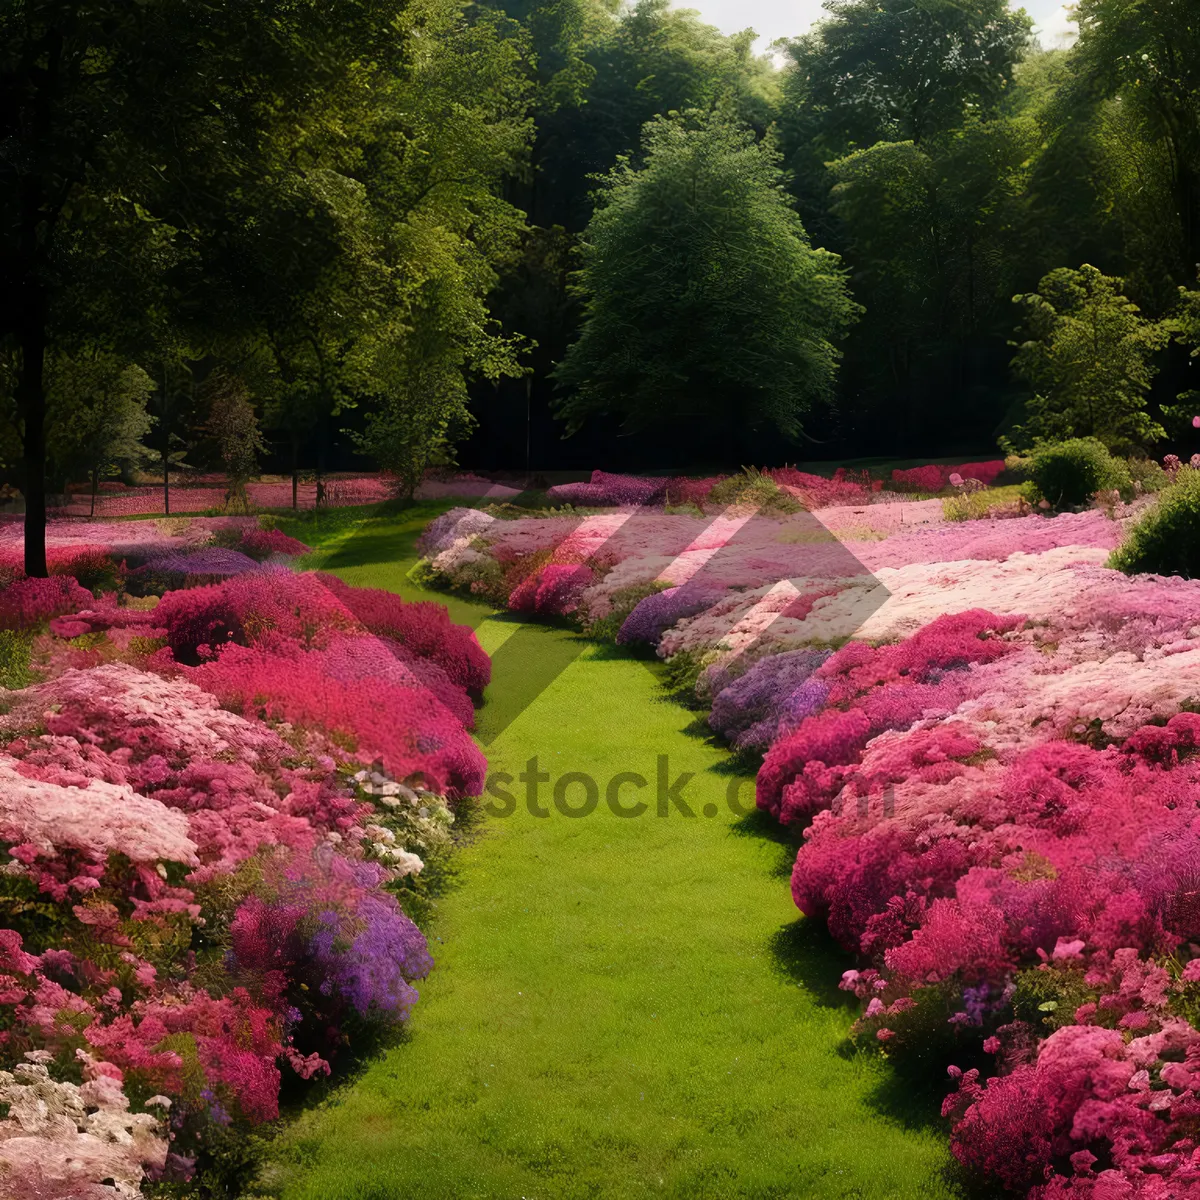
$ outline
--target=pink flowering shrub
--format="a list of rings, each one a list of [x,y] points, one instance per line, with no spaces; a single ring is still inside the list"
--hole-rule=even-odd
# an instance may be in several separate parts
[[[556,504],[570,504],[576,506],[643,505],[662,502],[669,483],[667,479],[614,474],[596,470],[588,483],[565,484],[549,487],[547,497]]]
[[[937,493],[955,482],[954,476],[958,478],[958,485],[967,480],[972,480],[989,487],[1006,467],[1002,459],[987,462],[967,463],[955,466],[930,465],[906,469],[895,469],[892,473],[892,485],[895,490]]]
[[[268,651],[231,644],[197,668],[184,668],[188,678],[220,699],[221,704],[245,715],[322,731],[354,759],[367,765],[378,759],[393,778],[422,777],[430,790],[457,795],[478,795],[482,790],[486,761],[459,722],[415,677],[409,687],[375,678],[368,689],[356,680],[347,681],[326,668],[328,652],[291,647]]]
[[[73,612],[93,603],[93,595],[69,575],[57,575],[49,578],[21,578],[0,590],[0,628],[23,629],[34,627],[49,619]]]
[[[157,622],[166,629],[169,648],[180,661],[197,661],[204,646],[206,654],[231,643],[246,645],[322,644],[334,631],[355,628],[359,623],[323,580],[312,574],[297,575],[285,570],[250,573],[218,584],[166,593],[156,611]]]
[[[831,478],[803,472],[791,467],[770,469],[766,472],[776,483],[799,496],[810,511],[838,505],[861,505],[869,502],[873,492],[880,489],[882,481],[872,481],[867,472],[847,472],[845,468],[839,468]]]
[[[311,551],[308,546],[278,530],[269,530],[254,526],[246,528],[241,537],[237,549],[254,559],[261,560],[277,555],[292,557],[306,554]]]
[[[973,664],[992,661],[1011,650],[999,635],[1018,623],[1011,617],[998,617],[981,609],[939,619],[901,643],[876,649],[862,642],[851,642],[826,661],[812,675],[827,684],[826,711],[807,718],[768,751],[757,780],[757,804],[786,822],[814,814],[840,791],[869,740],[885,730],[903,728],[931,715],[944,716],[955,708],[961,698],[958,674]]]
[[[891,478],[893,489],[932,493],[940,491],[948,482],[949,473],[944,471],[942,467],[934,465],[905,469],[893,469]]]
[[[385,590],[352,587],[335,576],[322,574],[316,578],[370,633],[395,641],[411,653],[435,663],[454,684],[474,696],[480,696],[490,679],[490,660],[480,647],[473,631],[467,626],[453,623],[444,605],[426,601],[410,603]]]
[[[584,564],[557,563],[551,562],[530,573],[509,595],[508,606],[512,611],[533,612],[542,615],[564,615],[576,610],[581,594],[596,580],[593,572]]]

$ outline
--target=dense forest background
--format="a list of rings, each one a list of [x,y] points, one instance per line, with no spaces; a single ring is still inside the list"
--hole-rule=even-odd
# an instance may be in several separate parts
[[[208,469],[317,472],[372,462],[411,480],[438,461],[492,469],[730,467],[739,463],[991,452],[1037,401],[1037,371],[1010,365],[1037,320],[1030,301],[1050,271],[1097,267],[1084,308],[1126,321],[1104,388],[1136,375],[1145,433],[1173,433],[1195,359],[1167,327],[1200,262],[1200,17],[1192,0],[1081,0],[1075,46],[1044,51],[1004,0],[829,0],[826,21],[761,57],[750,30],[730,37],[660,0],[621,6],[608,0],[337,0],[281,6],[268,0],[147,0],[137,5],[23,0],[0,12],[0,406],[0,475],[31,498],[79,477]]]
[[[1012,301],[1056,267],[1089,263],[1126,280],[1128,296],[1150,316],[1169,313],[1181,286],[1194,285],[1200,254],[1200,45],[1196,12],[1184,3],[1146,4],[1116,0],[1081,5],[1079,42],[1070,50],[1042,50],[1031,37],[1028,20],[998,0],[969,4],[888,0],[833,0],[826,23],[785,45],[782,70],[751,54],[748,33],[729,38],[656,0],[645,0],[633,9],[613,13],[586,2],[511,10],[533,33],[539,63],[531,169],[509,193],[533,225],[519,270],[506,273],[495,309],[507,325],[537,339],[530,385],[532,463],[588,467],[599,461],[640,467],[741,455],[754,462],[873,455],[945,455],[993,450],[998,435],[1019,421],[1028,390],[1009,369],[1021,315]],[[791,196],[813,243],[841,255],[862,317],[849,332],[834,401],[811,412],[804,437],[781,441],[770,427],[721,453],[701,431],[673,424],[666,439],[623,438],[616,421],[600,422],[563,442],[551,370],[576,336],[581,315],[568,287],[571,256],[592,214],[594,178],[622,154],[637,156],[639,128],[657,112],[724,105],[780,151]],[[473,390],[479,429],[463,450],[469,461],[496,467],[522,460],[527,381],[506,380]],[[1164,350],[1153,394],[1170,404],[1186,381],[1189,356],[1173,345]]]

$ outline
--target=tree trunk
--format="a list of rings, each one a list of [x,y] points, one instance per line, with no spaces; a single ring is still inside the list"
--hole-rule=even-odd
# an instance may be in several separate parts
[[[46,343],[45,324],[35,312],[21,330],[20,341],[22,359],[20,373],[16,387],[18,407],[23,424],[23,486],[26,508],[24,522],[24,564],[26,576],[47,578],[46,545],[46,466],[44,372]]]
[[[96,498],[98,487],[98,467],[93,467],[91,474],[91,491],[90,516],[94,517],[95,511]]]
[[[291,478],[292,490],[292,511],[298,511],[298,448],[299,436],[297,431],[293,429],[291,438],[292,460]]]

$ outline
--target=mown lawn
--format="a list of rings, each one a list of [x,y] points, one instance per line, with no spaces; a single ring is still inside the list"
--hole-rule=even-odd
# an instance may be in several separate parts
[[[518,776],[532,757],[552,779],[538,788],[547,818],[526,811],[526,785],[517,780],[506,788],[518,802],[512,816],[482,818],[479,835],[459,854],[458,887],[442,899],[431,931],[436,970],[423,985],[407,1039],[283,1135],[262,1181],[263,1194],[304,1198],[528,1198],[921,1197],[957,1196],[932,1097],[908,1095],[876,1055],[855,1053],[845,1040],[854,1013],[834,984],[845,965],[818,931],[797,917],[785,880],[791,854],[758,819],[729,811],[727,755],[687,730],[693,715],[666,698],[651,667],[556,630],[532,632],[464,600],[440,596],[492,652],[512,638],[508,652],[496,654],[496,674],[479,725],[493,771]],[[324,547],[314,562],[353,582],[429,599],[406,579],[415,535],[441,506],[428,505],[352,525],[353,517],[287,528]],[[598,785],[599,807],[585,818],[566,818],[553,808],[553,784],[566,772],[587,773]],[[680,795],[695,816],[657,815],[659,756],[666,756],[670,783],[692,772]],[[637,818],[616,817],[604,802],[607,785],[621,771],[644,777],[644,792],[627,781],[620,802],[648,801],[649,811]],[[586,784],[576,781],[564,796],[570,806],[584,803]],[[502,697],[538,692],[519,714]],[[752,804],[752,781],[742,781],[741,803]]]

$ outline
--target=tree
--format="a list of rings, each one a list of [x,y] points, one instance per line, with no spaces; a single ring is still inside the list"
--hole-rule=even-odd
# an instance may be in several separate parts
[[[1023,196],[1041,137],[1036,121],[1023,114],[968,121],[962,127],[921,142],[880,142],[829,164],[831,213],[837,220],[855,297],[870,314],[852,333],[847,354],[848,385],[861,387],[859,404],[845,415],[845,426],[856,435],[873,426],[913,453],[926,452],[927,429],[932,422],[966,440],[990,437],[1006,406],[1003,349],[1010,328],[1012,291],[1023,282],[1021,246],[1026,226]]]
[[[609,175],[601,204],[586,230],[578,285],[585,298],[583,329],[555,375],[566,392],[559,409],[573,432],[590,413],[619,413],[629,430],[682,420],[711,422],[721,438],[738,437],[740,429],[772,426],[790,436],[800,432],[804,412],[831,395],[839,357],[835,344],[856,313],[836,256],[812,247],[783,189],[777,152],[725,115],[692,113],[650,122],[643,137],[644,166],[637,170],[625,160]]]
[[[227,508],[246,510],[249,506],[245,484],[258,473],[258,455],[266,451],[253,405],[244,382],[224,370],[216,370],[201,386],[202,394],[208,405],[209,413],[206,428],[214,440],[226,475],[227,487],[225,502]]]
[[[155,386],[150,398],[150,408],[154,423],[149,441],[162,474],[163,486],[164,514],[170,515],[171,480],[173,474],[188,469],[187,454],[191,448],[189,434],[197,422],[197,399],[194,375],[195,362],[183,347],[172,345],[165,337],[157,347],[153,371]]]
[[[1114,133],[1121,133],[1121,148],[1113,158],[1117,169],[1129,169],[1122,156],[1135,155],[1139,174],[1134,186],[1121,191],[1134,204],[1155,203],[1154,225],[1167,225],[1154,231],[1162,252],[1163,271],[1176,286],[1189,284],[1200,258],[1200,22],[1193,0],[1163,0],[1152,4],[1137,0],[1082,0],[1078,9],[1079,40],[1073,57],[1080,90],[1091,97],[1120,101],[1113,115]],[[1146,232],[1135,219],[1126,223],[1132,231]]]
[[[879,141],[911,141],[918,144],[932,135],[960,126],[967,114],[986,115],[996,109],[1012,79],[1013,69],[1028,44],[1031,22],[1023,10],[1011,11],[1003,0],[961,3],[956,0],[829,0],[824,6],[831,16],[806,35],[786,44],[791,63],[785,77],[785,122],[791,149],[816,142],[825,158],[836,157],[853,148],[867,148]]]
[[[400,0],[303,0],[282,6],[250,0],[149,0],[133,5],[112,0],[30,0],[0,8],[0,249],[0,268],[7,283],[0,301],[0,343],[18,365],[10,401],[22,442],[22,485],[26,498],[26,571],[45,575],[46,357],[53,348],[73,353],[90,338],[102,345],[113,329],[108,310],[141,318],[165,297],[175,307],[202,306],[203,247],[225,244],[228,203],[277,167],[282,130],[288,131],[287,157],[301,165],[309,141],[334,136],[339,109],[370,91],[407,49],[398,29],[409,7]]]
[[[85,470],[90,480],[92,514],[100,478],[139,466],[150,454],[143,442],[154,422],[146,407],[155,385],[147,372],[110,354],[95,352],[77,358],[56,354],[47,361],[46,380],[48,399],[47,440],[51,458],[67,478],[75,470]]]
[[[1152,357],[1170,340],[1167,326],[1142,317],[1139,308],[1121,294],[1122,282],[1085,263],[1080,269],[1058,268],[1044,277],[1036,293],[1014,297],[1024,311],[1026,336],[1013,360],[1013,369],[1034,391],[1026,406],[1027,422],[1013,433],[1014,445],[1059,441],[1075,437],[1096,437],[1112,450],[1142,449],[1166,433],[1146,412],[1146,398],[1154,376]]]
[[[1200,364],[1200,289],[1179,288],[1179,305],[1168,324],[1178,344],[1190,351],[1188,367],[1193,368]],[[1200,380],[1192,379],[1194,385],[1177,395],[1178,404],[1171,406],[1163,406],[1164,415],[1180,424],[1186,423],[1190,425],[1200,409]]]

